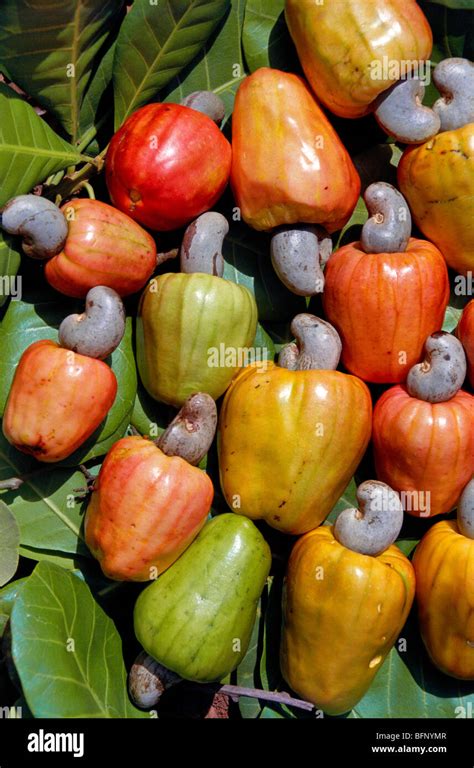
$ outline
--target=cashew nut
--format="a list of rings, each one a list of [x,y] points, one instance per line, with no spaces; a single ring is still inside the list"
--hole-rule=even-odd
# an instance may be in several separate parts
[[[279,365],[290,370],[306,370],[310,369],[335,370],[338,366],[342,348],[340,337],[334,327],[327,322],[313,315],[306,313],[296,315],[291,324],[291,331],[296,339],[296,343],[291,343],[282,348],[278,360]]]
[[[405,79],[400,80],[379,96],[376,101],[374,114],[378,122],[387,133],[403,143],[412,144],[423,143],[437,134],[440,128],[440,118],[433,110],[422,104],[425,88],[421,80],[414,76],[409,76]]]
[[[217,125],[221,124],[225,116],[226,109],[223,100],[212,91],[195,91],[187,96],[181,101],[181,105],[189,107],[206,115],[214,121]]]
[[[144,709],[149,709],[158,703],[164,691],[172,687],[181,681],[181,677],[156,661],[143,650],[137,657],[131,668],[129,675],[128,684],[130,697],[137,707]]]
[[[461,387],[465,379],[467,367],[466,356],[461,342],[454,336],[446,332],[438,331],[428,337],[425,343],[425,358],[422,362],[413,366],[408,373],[406,385],[410,396],[432,403],[439,403],[451,399]]]
[[[363,250],[367,253],[400,253],[405,251],[409,241],[412,226],[409,208],[404,198],[396,188],[385,182],[378,182],[370,185],[364,193],[364,200],[369,211],[370,217],[363,226],[360,240]]]
[[[0,223],[3,229],[11,234],[19,235],[23,238],[22,247],[26,255],[38,259],[48,259],[59,253],[63,249],[68,233],[68,225],[64,214],[50,201],[45,198],[31,194],[24,194],[11,199],[5,206],[2,212]]]
[[[125,331],[125,312],[121,297],[112,289],[105,286],[96,286],[87,292],[85,312],[81,314],[71,314],[64,319],[59,328],[59,342],[61,346],[83,355],[103,360],[111,354],[120,343]]]
[[[466,538],[474,539],[474,477],[465,487],[461,495],[458,503],[457,518],[457,522],[459,530]]]
[[[327,262],[332,250],[332,241],[328,234],[322,227],[306,225],[282,227],[271,238],[271,257],[273,266],[279,278],[288,289],[297,295],[310,296],[323,292],[324,286],[324,276],[320,265]]]
[[[454,130],[474,121],[474,64],[465,58],[450,58],[442,61],[435,67],[433,74],[433,80],[442,97],[435,102],[433,109],[440,119],[442,131]]]
[[[215,436],[217,424],[217,410],[215,402],[208,394],[200,392],[189,396],[181,409],[155,444],[168,456],[179,456],[192,465],[198,465],[209,449]]]
[[[334,525],[334,537],[345,547],[361,554],[375,556],[386,550],[396,539],[399,534],[403,521],[403,506],[397,493],[387,485],[379,481],[369,480],[364,482],[358,487],[356,496],[360,509],[348,508],[340,513]]]
[[[180,261],[181,271],[185,273],[193,273],[200,272],[222,277],[224,269],[224,261],[222,253],[222,245],[225,237],[229,230],[229,226],[225,217],[219,213],[210,211],[201,215],[187,227],[183,239],[180,252]]]

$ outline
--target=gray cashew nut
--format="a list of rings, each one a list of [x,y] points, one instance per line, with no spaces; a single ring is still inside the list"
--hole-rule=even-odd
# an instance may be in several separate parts
[[[59,328],[59,342],[61,346],[83,355],[102,360],[109,356],[120,343],[125,331],[125,312],[121,297],[112,289],[105,286],[96,286],[87,292],[85,312],[81,314],[71,314],[64,319]]]
[[[181,682],[182,678],[156,661],[150,656],[146,652],[142,651],[137,657],[130,671],[128,681],[128,686],[131,699],[140,709],[149,709],[158,703],[164,691]]]
[[[425,343],[425,358],[422,362],[413,366],[408,373],[406,385],[410,396],[432,403],[438,403],[446,401],[452,398],[462,386],[466,375],[467,366],[465,353],[461,343],[454,335],[440,331],[429,336]]]
[[[195,91],[181,100],[181,105],[186,106],[202,113],[209,117],[219,126],[222,122],[225,116],[226,108],[223,100],[212,91]]]
[[[224,261],[222,253],[222,247],[224,239],[229,230],[229,225],[226,218],[218,212],[210,211],[201,215],[188,226],[183,237],[180,253],[180,268],[183,273],[193,273],[200,272],[222,277],[224,269]]]
[[[474,539],[474,477],[465,487],[461,495],[458,503],[457,518],[458,527],[461,534],[470,539]]]
[[[396,539],[399,534],[403,521],[403,506],[397,493],[387,485],[379,481],[369,480],[364,482],[358,487],[356,496],[360,509],[350,508],[342,511],[336,520],[334,527],[334,537],[345,547],[361,554],[375,556],[386,550]]]
[[[68,233],[68,225],[65,216],[51,201],[39,196],[31,194],[24,194],[11,199],[5,206],[1,214],[0,224],[4,230],[13,235],[19,235],[23,238],[22,247],[26,255],[38,259],[47,259],[53,257],[63,249]]]
[[[404,198],[396,188],[385,182],[378,182],[370,185],[364,193],[364,200],[369,211],[370,217],[363,226],[360,240],[363,250],[367,253],[400,253],[406,250],[410,238],[412,225],[410,210]]]
[[[422,104],[425,88],[421,80],[415,76],[400,80],[379,96],[376,101],[374,114],[378,122],[388,135],[395,137],[400,142],[410,144],[416,144],[425,142],[437,134],[440,129],[440,118],[433,110]]]
[[[181,409],[155,444],[168,456],[179,456],[192,465],[198,465],[209,449],[215,436],[217,424],[217,408],[214,400],[206,393],[199,392],[189,396]]]
[[[284,346],[279,355],[278,364],[290,370],[306,370],[310,369],[329,370],[335,370],[338,366],[342,349],[342,345],[339,335],[334,327],[327,322],[313,315],[306,313],[296,315],[291,324],[291,330],[297,341]]]
[[[433,72],[433,80],[442,97],[435,102],[433,109],[440,119],[442,131],[454,130],[474,121],[474,64],[467,59],[461,58],[449,58],[438,63]]]
[[[305,296],[310,296],[324,292],[324,276],[321,268],[327,261],[332,251],[332,242],[327,232],[321,227],[307,225],[281,227],[271,238],[271,258],[274,269],[281,281],[289,290],[298,295]]]

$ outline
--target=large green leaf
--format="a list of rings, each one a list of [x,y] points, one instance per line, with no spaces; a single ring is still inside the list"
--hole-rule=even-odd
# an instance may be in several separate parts
[[[79,129],[79,114],[85,90],[97,65],[102,46],[111,32],[123,6],[122,0],[36,0],[3,0],[0,21],[0,67],[3,61],[11,78],[57,117],[66,131],[76,141]]]
[[[285,22],[284,13],[285,0],[247,0],[242,37],[242,41],[246,63],[251,73],[260,67],[271,67],[287,71],[299,71],[300,67],[295,49]]]
[[[15,516],[4,502],[0,500],[0,586],[5,585],[15,574],[18,564],[19,556],[18,549],[20,541],[20,531]]]
[[[89,153],[97,152],[105,146],[113,131],[113,106],[112,77],[115,46],[115,42],[108,50],[101,61],[85,94],[81,108],[78,144]],[[95,138],[99,135],[99,139]]]
[[[72,146],[59,137],[36,113],[32,107],[8,87],[0,83],[0,177],[1,181],[0,208],[12,197],[18,194],[30,192],[34,186],[55,172],[77,163],[82,158]]]
[[[86,482],[83,474],[76,470],[42,466],[32,458],[25,456],[11,446],[1,433],[0,438],[0,479],[6,479],[10,477],[25,476],[23,483],[18,490],[2,492],[1,498],[9,505],[19,524],[21,535],[21,545],[49,550],[90,555],[83,542],[81,529],[84,506],[77,489],[85,488]]]
[[[197,55],[229,7],[229,0],[147,0],[135,0],[131,10],[122,24],[116,46],[113,75],[115,103],[115,128],[119,127],[127,116],[143,105],[157,97],[157,93]]]
[[[239,85],[247,73],[243,58],[241,42],[241,32],[244,18],[245,0],[231,0],[231,9],[225,20],[220,26],[217,31],[209,40],[199,55],[181,73],[170,82],[163,94],[164,101],[179,102],[184,96],[197,90],[211,90],[218,94],[226,104],[227,116],[231,113],[235,95]]]
[[[21,262],[21,254],[18,248],[18,240],[8,235],[0,228],[0,308],[7,301],[9,297],[16,294],[16,297],[21,298],[21,279],[16,278],[17,273]]]
[[[81,311],[81,305],[59,297],[45,288],[41,295],[35,293],[24,297],[22,301],[11,302],[0,327],[0,359],[1,367],[0,390],[0,412],[3,413],[15,370],[23,351],[32,343],[40,339],[50,339],[57,340],[57,328],[64,317],[74,311]],[[116,399],[105,420],[91,438],[64,462],[69,467],[106,453],[113,443],[125,434],[133,406],[136,391],[137,379],[132,347],[132,320],[128,317],[125,335],[120,345],[113,353],[110,359],[111,366],[117,378],[118,388]]]
[[[11,618],[13,660],[20,678],[24,695],[34,717],[100,718],[147,717],[131,705],[127,694],[125,669],[122,656],[121,639],[112,621],[98,605],[84,581],[70,572],[48,562],[40,562],[15,600]]]

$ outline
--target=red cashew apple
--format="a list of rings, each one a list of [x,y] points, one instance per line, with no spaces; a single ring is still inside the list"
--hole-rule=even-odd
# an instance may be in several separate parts
[[[64,459],[74,452],[98,427],[114,403],[117,390],[117,381],[114,373],[106,363],[61,347],[53,341],[41,340],[30,345],[23,354],[17,367],[9,395],[3,419],[3,434],[15,448],[44,462],[56,462]]]
[[[463,311],[460,321],[456,330],[456,334],[463,345],[466,354],[467,362],[467,368],[470,385],[474,388],[474,298],[466,306]]]
[[[231,146],[214,122],[207,116],[193,109],[175,104],[150,104],[139,109],[129,117],[113,137],[106,156],[106,182],[112,202],[117,208],[151,229],[164,231],[179,228],[212,207],[221,196],[229,178],[231,161]]]
[[[120,440],[110,449],[102,466],[86,513],[85,528],[86,542],[94,556],[98,559],[106,576],[118,580],[146,581],[155,577],[173,563],[194,539],[206,521],[213,498],[213,485],[207,474],[177,456],[166,456],[152,441],[139,437],[127,437]]]
[[[62,206],[62,210],[68,222],[68,235],[62,251],[47,262],[45,268],[46,278],[53,288],[66,295],[83,298],[91,288],[100,285],[112,288],[122,297],[142,289],[157,265],[157,254],[154,239],[132,219],[111,206],[95,200],[85,199],[74,199]]]

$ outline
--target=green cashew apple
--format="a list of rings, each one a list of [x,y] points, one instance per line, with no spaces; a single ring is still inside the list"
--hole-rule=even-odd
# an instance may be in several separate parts
[[[141,300],[137,322],[137,362],[142,381],[149,394],[155,399],[177,407],[182,406],[188,396],[197,391],[206,392],[216,400],[227,389],[233,376],[240,366],[243,353],[253,342],[257,325],[257,309],[254,297],[247,288],[211,274],[197,273],[167,273],[151,281],[145,290]]]
[[[134,625],[137,638],[147,653],[159,662],[185,679],[200,682],[219,681],[236,668],[245,655],[255,620],[257,604],[266,581],[271,563],[271,553],[268,545],[254,524],[246,518],[228,512],[214,518],[206,524],[192,544],[174,564],[140,594],[134,610]]]

